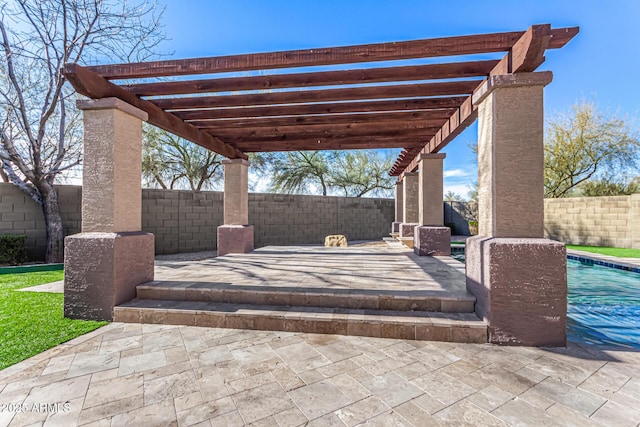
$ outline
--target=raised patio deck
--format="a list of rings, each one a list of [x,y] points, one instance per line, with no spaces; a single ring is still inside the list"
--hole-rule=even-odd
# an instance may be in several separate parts
[[[115,320],[119,321],[309,332],[416,339],[473,342],[486,342],[486,327],[473,313],[475,299],[465,288],[464,265],[448,257],[418,257],[405,248],[384,246],[354,246],[346,248],[329,248],[314,246],[265,247],[247,254],[236,254],[197,261],[156,261],[156,281],[137,286],[137,299],[115,308]]]

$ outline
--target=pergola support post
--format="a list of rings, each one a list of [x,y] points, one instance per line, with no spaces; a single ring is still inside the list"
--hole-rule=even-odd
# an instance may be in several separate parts
[[[395,235],[399,235],[400,225],[403,219],[403,182],[398,180],[395,184],[395,220],[392,224],[392,228],[391,232]]]
[[[227,159],[222,162],[224,166],[224,225],[217,227],[217,239],[218,257],[231,253],[246,253],[254,250],[254,226],[248,224],[248,173],[249,161],[242,159]]]
[[[419,225],[414,228],[414,253],[421,256],[448,256],[452,253],[450,243],[451,237],[451,229],[444,226],[443,191],[443,160],[447,156],[443,153],[421,154],[418,165],[419,171]]]
[[[78,107],[83,110],[84,124],[84,147],[82,213],[82,232],[65,238],[64,317],[92,320],[113,320],[113,306],[136,298],[136,285],[154,280],[154,235],[141,231],[142,198],[141,193],[142,121],[147,119],[147,113],[116,98],[105,98],[96,100],[78,101]]]
[[[467,289],[477,297],[475,312],[488,324],[490,343],[535,346],[564,346],[566,342],[567,283],[566,274],[566,250],[564,244],[543,238],[543,87],[551,81],[551,73],[522,73],[492,76],[474,96],[474,103],[478,105],[479,125],[478,153],[479,163],[479,235],[466,240],[466,263]]]
[[[402,188],[403,192],[402,201],[402,221],[399,227],[399,237],[404,238],[413,237],[414,233],[414,228],[418,225],[419,213],[418,206],[419,192],[418,172],[405,172],[403,175],[403,183]]]

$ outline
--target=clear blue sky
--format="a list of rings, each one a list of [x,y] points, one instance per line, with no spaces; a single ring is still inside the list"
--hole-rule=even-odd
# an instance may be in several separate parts
[[[550,23],[553,27],[580,26],[580,33],[565,48],[547,51],[546,61],[539,70],[553,70],[554,80],[545,90],[545,110],[547,117],[566,111],[577,101],[583,98],[594,100],[602,109],[636,118],[640,117],[640,82],[636,74],[640,69],[640,0],[608,0],[462,1],[405,1],[393,0],[383,1],[343,0],[339,1],[227,0],[216,1],[166,0],[165,24],[169,40],[162,46],[163,50],[172,52],[174,58],[222,55],[359,44],[507,31],[526,30],[531,24]],[[476,174],[467,145],[476,141],[477,128],[474,124],[447,147],[445,191],[450,190],[466,195],[466,187]]]

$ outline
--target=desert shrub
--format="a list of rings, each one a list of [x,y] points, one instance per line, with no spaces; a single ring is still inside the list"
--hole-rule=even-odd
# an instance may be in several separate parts
[[[26,235],[4,235],[0,234],[0,264],[11,265],[16,265],[26,262],[27,258],[25,245],[27,237]]]

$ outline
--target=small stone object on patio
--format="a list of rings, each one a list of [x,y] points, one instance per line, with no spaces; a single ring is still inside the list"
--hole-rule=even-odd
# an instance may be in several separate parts
[[[325,237],[325,241],[324,246],[327,247],[347,247],[348,243],[346,237],[343,235],[330,235]]]

